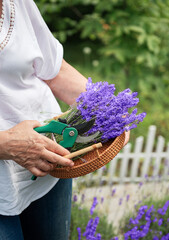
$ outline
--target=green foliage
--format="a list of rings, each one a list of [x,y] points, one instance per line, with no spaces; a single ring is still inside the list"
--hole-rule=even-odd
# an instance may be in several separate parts
[[[162,134],[169,139],[167,133],[169,129],[168,120],[168,115],[169,101],[168,97],[169,87],[169,49],[168,45],[169,33],[169,0],[133,0],[74,0],[36,0],[37,3],[47,23],[54,34],[64,45],[65,51],[65,58],[74,64],[79,64],[84,74],[89,70],[93,79],[94,73],[92,67],[93,61],[97,60],[99,64],[94,70],[100,76],[99,81],[107,79],[116,85],[118,91],[122,91],[125,88],[129,87],[134,91],[139,91],[140,104],[139,105],[140,111],[146,111],[148,115],[144,128],[151,124],[159,126],[159,134]],[[89,46],[92,50],[91,54],[85,54],[81,51],[85,46]]]
[[[70,240],[73,240],[78,239],[78,235],[77,228],[79,227],[81,228],[81,232],[83,233],[85,232],[88,221],[92,218],[94,219],[97,215],[96,211],[91,217],[89,210],[88,208],[82,207],[78,204],[77,203],[73,203],[72,210],[70,237]],[[114,231],[112,226],[113,225],[108,223],[106,217],[104,216],[99,216],[100,218],[99,223],[97,227],[97,233],[101,233],[103,239],[106,240],[110,240],[114,235]],[[82,237],[82,240],[87,238]]]

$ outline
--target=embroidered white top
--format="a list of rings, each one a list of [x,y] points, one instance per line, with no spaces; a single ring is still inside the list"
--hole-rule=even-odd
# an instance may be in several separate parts
[[[60,69],[63,57],[63,50],[62,46],[53,36],[44,21],[38,9],[33,0],[3,0],[3,12],[1,16],[0,27],[0,130],[2,131],[10,128],[23,120],[37,120],[42,122],[46,119],[51,118],[61,112],[58,104],[49,87],[42,80],[46,80],[51,79],[57,75]],[[19,214],[33,201],[43,196],[57,183],[58,179],[54,178],[49,175],[44,177],[40,177],[35,181],[31,180],[32,173],[11,160],[0,160],[0,214],[5,215],[15,215]]]

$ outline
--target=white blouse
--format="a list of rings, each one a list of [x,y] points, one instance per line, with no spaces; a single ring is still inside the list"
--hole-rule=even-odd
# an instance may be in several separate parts
[[[62,46],[53,36],[42,18],[38,9],[33,0],[3,0],[3,13],[0,22],[0,130],[2,131],[10,128],[24,120],[37,120],[42,122],[46,119],[52,118],[61,112],[58,104],[49,87],[41,79],[47,80],[51,79],[57,75],[60,69],[63,57],[63,50]],[[32,173],[16,163],[12,160],[0,160],[0,214],[5,215],[15,215],[19,214],[33,201],[43,196],[57,183],[58,179],[54,178],[49,175],[42,177],[38,177],[36,181],[31,180]]]

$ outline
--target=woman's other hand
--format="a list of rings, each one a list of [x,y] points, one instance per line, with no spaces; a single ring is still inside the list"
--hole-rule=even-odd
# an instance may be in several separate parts
[[[27,169],[31,172],[36,176],[44,176],[48,174],[52,170],[56,167],[57,164],[64,166],[73,166],[73,161],[63,157],[64,155],[69,154],[69,151],[50,139],[38,133],[33,128],[38,127],[41,125],[38,121],[31,120],[27,120],[18,124],[14,127],[6,131],[0,132],[0,159],[9,160],[9,159],[13,160],[20,165]]]
[[[130,138],[130,131],[125,131],[125,138],[124,142],[123,147],[127,144]]]

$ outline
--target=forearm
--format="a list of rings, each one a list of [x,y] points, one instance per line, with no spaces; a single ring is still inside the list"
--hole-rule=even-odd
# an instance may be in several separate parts
[[[6,157],[6,153],[5,149],[8,137],[8,135],[7,131],[0,131],[0,160],[5,159],[9,159],[7,158]]]
[[[61,68],[59,74],[53,79],[46,81],[45,81],[51,89],[54,95],[59,99],[70,105],[74,103],[76,99],[79,95],[80,93],[85,91],[86,89],[86,87],[87,79],[74,68],[64,60],[63,60]]]

